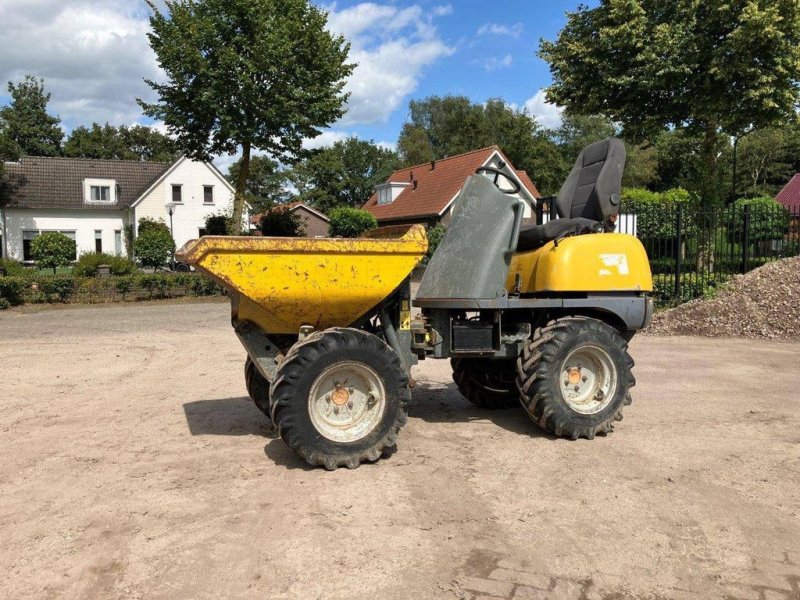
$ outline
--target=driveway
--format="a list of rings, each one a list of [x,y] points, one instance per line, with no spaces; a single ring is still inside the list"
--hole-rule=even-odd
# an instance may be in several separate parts
[[[394,456],[353,471],[309,470],[290,453],[246,396],[242,372],[244,352],[230,328],[227,303],[198,304],[130,304],[107,307],[0,313],[0,597],[253,598],[699,598],[800,598],[800,344],[723,339],[636,337],[631,352],[636,360],[634,402],[610,436],[572,442],[542,434],[518,408],[491,413],[472,408],[452,386],[448,361],[427,361],[415,368],[414,402]]]

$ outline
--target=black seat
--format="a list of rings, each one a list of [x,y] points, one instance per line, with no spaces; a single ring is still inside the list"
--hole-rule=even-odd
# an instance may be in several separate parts
[[[574,166],[560,190],[555,203],[559,218],[542,225],[525,225],[521,226],[517,251],[536,249],[553,240],[557,240],[565,236],[604,231],[605,227],[610,224],[609,218],[618,213],[622,183],[622,176],[626,158],[626,151],[622,141],[615,138],[609,138],[586,146],[579,155]]]

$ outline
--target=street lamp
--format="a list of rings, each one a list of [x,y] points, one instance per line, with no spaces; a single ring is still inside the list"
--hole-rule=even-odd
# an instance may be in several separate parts
[[[173,224],[173,215],[176,207],[176,203],[170,201],[165,202],[165,206],[169,215],[170,221],[170,231],[171,237],[173,241],[173,249],[175,246],[175,242]],[[170,266],[171,268],[175,261],[175,254],[173,250],[171,264]]]
[[[732,183],[731,200],[735,202],[737,193],[736,189],[737,181],[737,155],[738,143],[740,139],[754,132],[756,128],[752,126],[749,130],[745,131],[734,138],[733,149],[733,166]]]

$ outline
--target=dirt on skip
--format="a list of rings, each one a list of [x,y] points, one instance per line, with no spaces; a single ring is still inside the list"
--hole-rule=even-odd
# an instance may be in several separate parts
[[[636,361],[634,401],[612,434],[591,441],[555,439],[536,428],[519,407],[489,413],[470,406],[455,390],[448,361],[426,361],[416,368],[410,417],[393,456],[353,471],[310,469],[291,453],[246,395],[243,376],[244,351],[230,328],[227,304],[132,305],[0,314],[0,410],[0,598],[583,598],[799,598],[800,588],[800,342],[638,336],[630,347]]]

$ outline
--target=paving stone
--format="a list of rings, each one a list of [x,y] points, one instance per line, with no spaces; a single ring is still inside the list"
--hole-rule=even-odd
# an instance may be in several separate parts
[[[547,600],[552,597],[550,592],[546,590],[528,586],[520,585],[516,589],[512,599],[515,600]]]
[[[468,590],[488,595],[499,596],[505,598],[511,595],[514,588],[514,584],[510,582],[493,580],[489,579],[470,577],[459,580],[459,582],[462,588]]]
[[[555,579],[556,583],[548,598],[555,600],[579,600],[582,594],[582,586],[579,584],[571,580],[561,579]]]
[[[550,577],[542,574],[506,569],[495,569],[489,576],[491,579],[502,580],[537,588],[546,589],[550,588]]]

